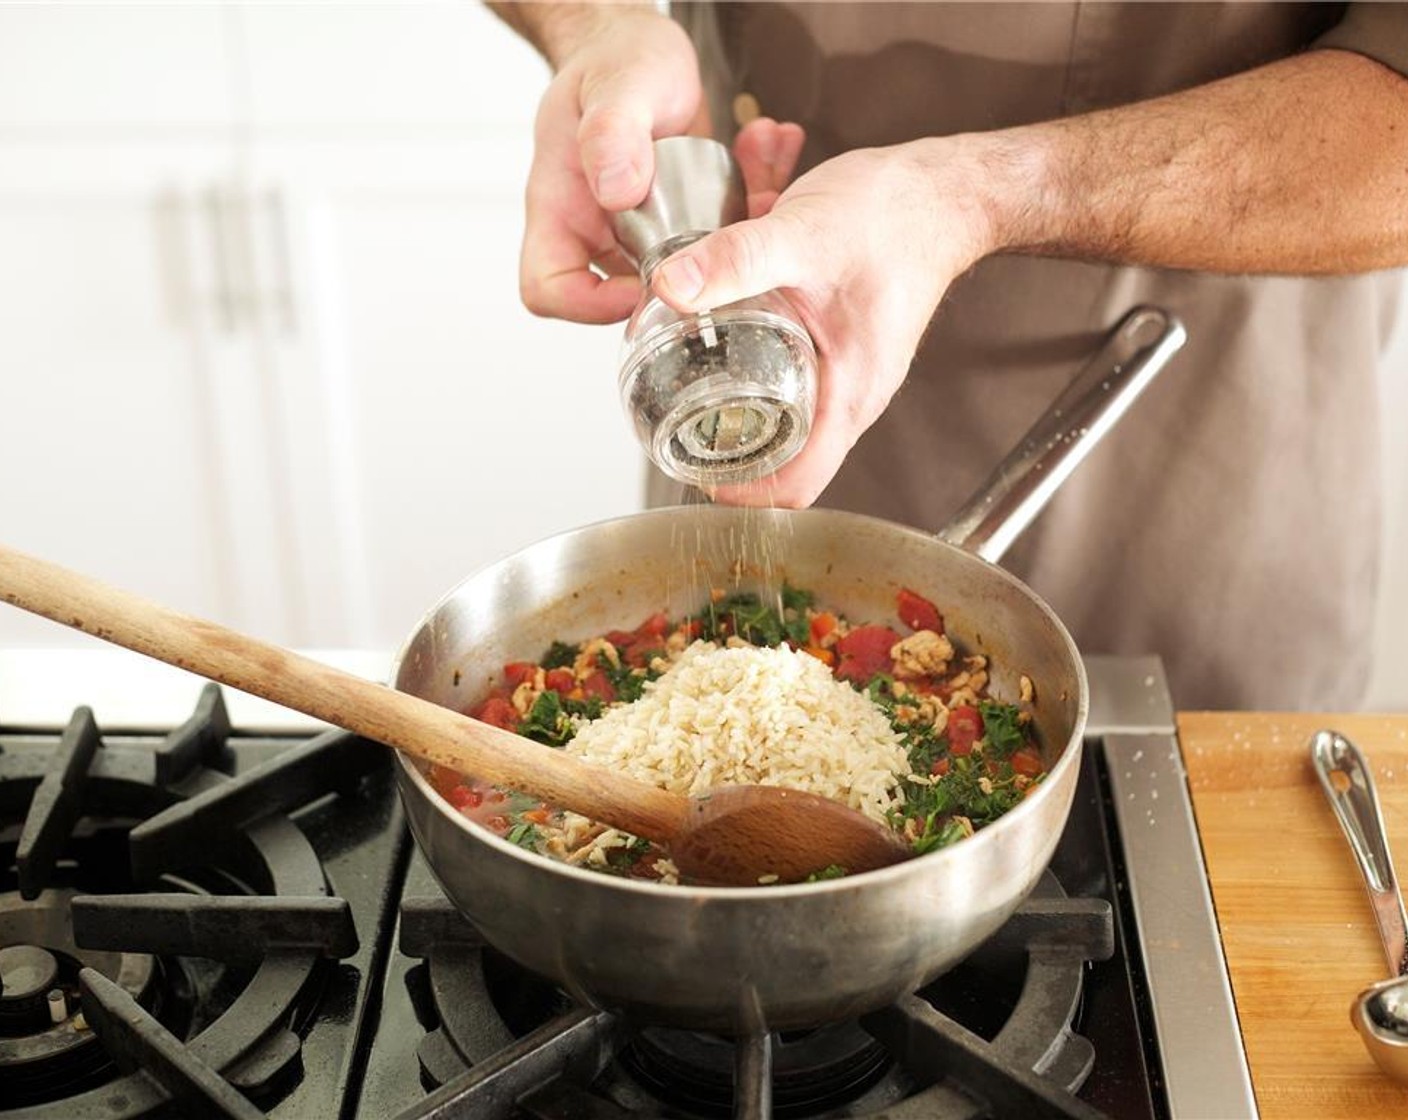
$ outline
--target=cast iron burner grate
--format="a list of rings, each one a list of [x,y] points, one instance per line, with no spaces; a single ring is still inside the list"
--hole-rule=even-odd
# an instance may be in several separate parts
[[[79,708],[56,745],[52,736],[6,736],[0,743],[0,1046],[0,1114],[40,1120],[114,1120],[158,1114],[259,1117],[302,1076],[302,1030],[329,986],[330,962],[359,951],[348,902],[331,894],[323,863],[304,832],[285,814],[336,789],[347,790],[387,764],[385,749],[339,732],[312,739],[235,777],[229,723],[218,687],[207,686],[191,719],[168,736],[102,736],[90,710]]]
[[[417,1050],[424,1079],[435,1090],[398,1120],[450,1117],[621,1120],[634,1116],[697,1118],[727,1117],[793,1120],[867,1116],[889,1120],[975,1120],[982,1117],[1095,1117],[1101,1114],[1075,1096],[1093,1064],[1093,1048],[1072,1026],[1079,1008],[1085,962],[1109,959],[1115,948],[1112,908],[1102,899],[1069,899],[1049,871],[1029,901],[997,935],[933,985],[861,1020],[740,1042],[702,1033],[631,1025],[610,1014],[576,1007],[560,991],[494,952],[438,892],[403,900],[400,950],[422,961],[428,1031]],[[410,881],[429,882],[413,866]]]

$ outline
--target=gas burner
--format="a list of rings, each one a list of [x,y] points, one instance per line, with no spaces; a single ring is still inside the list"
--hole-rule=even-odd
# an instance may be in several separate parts
[[[776,1036],[770,1042],[772,1109],[777,1118],[821,1116],[841,1106],[882,1098],[902,1099],[914,1082],[899,1069],[883,1045],[852,1021]],[[734,1040],[697,1032],[644,1027],[628,1040],[617,1056],[623,1083],[614,1088],[613,1097],[629,1100],[643,1089],[650,1097],[668,1103],[690,1116],[732,1116],[735,1072],[739,1060],[738,1045]]]
[[[858,1021],[737,1041],[700,1032],[633,1026],[605,1013],[574,1008],[563,993],[494,952],[438,892],[403,900],[400,948],[422,961],[427,1032],[418,1050],[423,1077],[434,1092],[400,1118],[453,1116],[550,1118],[573,1114],[667,1115],[691,1120],[772,1115],[784,1119],[879,1116],[935,1119],[976,1117],[975,1095],[988,1102],[993,1115],[1089,1117],[1099,1114],[1072,1095],[1090,1072],[1094,1050],[1074,1029],[1087,962],[1107,959],[1114,951],[1113,912],[1103,899],[1068,899],[1050,871],[1021,911],[966,961],[920,992]],[[407,882],[429,885],[416,857]]]
[[[92,968],[114,982],[127,996],[150,1008],[156,964],[150,955],[82,949],[74,945],[68,908],[76,892],[70,889],[50,889],[27,901],[17,891],[0,896],[0,1016],[0,1084],[6,1088],[6,1100],[32,1104],[97,1084],[114,1073],[115,1067],[80,1013],[80,969]]]
[[[192,718],[168,736],[102,736],[91,712],[80,708],[61,737],[15,736],[0,740],[0,1098],[34,1118],[119,1120],[166,1112],[173,1100],[188,1114],[253,1117],[286,1096],[302,1075],[302,1034],[331,979],[329,962],[360,951],[348,902],[332,895],[320,854],[286,813],[340,791],[351,796],[370,774],[389,782],[385,748],[336,732],[291,746],[283,742],[269,760],[231,777],[237,757],[219,688],[208,686]]]

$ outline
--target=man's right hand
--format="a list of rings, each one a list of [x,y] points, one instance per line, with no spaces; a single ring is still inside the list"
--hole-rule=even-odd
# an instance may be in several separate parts
[[[540,104],[535,125],[535,150],[526,191],[526,229],[519,269],[522,300],[534,314],[590,323],[614,322],[628,317],[641,294],[638,277],[616,249],[607,212],[630,209],[643,199],[653,175],[653,139],[682,134],[708,135],[710,131],[694,49],[683,29],[648,6],[523,5],[504,17],[527,32],[557,71]]]

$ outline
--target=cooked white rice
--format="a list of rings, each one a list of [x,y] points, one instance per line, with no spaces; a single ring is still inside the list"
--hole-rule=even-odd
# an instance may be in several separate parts
[[[723,648],[697,641],[635,702],[610,709],[598,719],[585,723],[564,749],[591,762],[688,796],[726,784],[760,784],[795,788],[840,800],[879,822],[897,801],[899,779],[910,773],[907,752],[882,711],[865,696],[832,676],[828,667],[814,657],[786,648]]]

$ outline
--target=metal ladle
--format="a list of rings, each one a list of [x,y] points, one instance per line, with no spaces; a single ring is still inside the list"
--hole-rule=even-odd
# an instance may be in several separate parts
[[[1339,732],[1321,729],[1312,738],[1310,746],[1313,765],[1332,808],[1348,840],[1364,878],[1392,977],[1361,991],[1351,1007],[1350,1018],[1382,1072],[1399,1081],[1408,1082],[1408,922],[1389,852],[1381,808],[1369,769],[1359,749]]]

